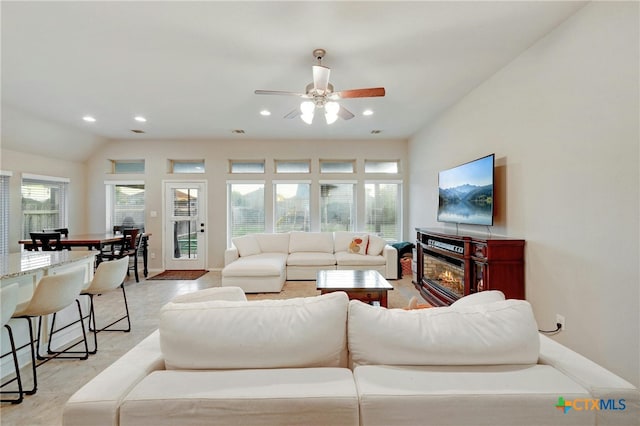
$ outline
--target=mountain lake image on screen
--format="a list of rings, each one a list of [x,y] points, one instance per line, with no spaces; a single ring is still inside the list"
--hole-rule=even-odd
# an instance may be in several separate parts
[[[438,184],[439,190],[439,202],[437,216],[437,221],[463,224],[486,225],[493,225],[494,153],[473,161],[440,172]]]

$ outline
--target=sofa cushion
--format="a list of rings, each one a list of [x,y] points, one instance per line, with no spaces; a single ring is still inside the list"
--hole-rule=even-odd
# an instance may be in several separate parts
[[[302,252],[318,252],[333,253],[333,235],[329,232],[308,232],[294,231],[290,233],[289,253]]]
[[[167,369],[225,369],[258,368],[320,367],[346,367],[346,323],[348,300],[346,293],[336,292],[321,296],[278,300],[263,300],[243,302],[235,301],[214,301],[195,303],[169,303],[161,309],[159,330],[161,346]]]
[[[366,255],[367,246],[369,240],[368,235],[357,235],[351,238],[347,251],[349,253],[362,255]]]
[[[248,256],[262,253],[261,252],[261,249],[254,235],[246,235],[244,236],[232,238],[233,245],[237,248],[240,256]]]
[[[278,369],[211,371],[158,371],[149,375],[125,397],[120,410],[120,426],[139,425],[315,425],[358,425],[358,398],[352,372],[345,368],[303,368],[299,369]]]
[[[596,411],[574,410],[566,414],[560,409],[554,408],[560,396],[567,400],[592,398],[585,389],[554,368],[542,365],[459,366],[397,366],[371,365],[354,368],[354,376],[359,394],[361,423],[370,426],[376,425],[413,426],[418,424],[503,426],[520,425],[595,425]],[[424,422],[417,419],[429,419]]]
[[[385,265],[386,261],[383,256],[375,256],[355,254],[350,253],[346,252],[336,252],[335,255],[337,265],[342,266],[372,266]]]
[[[353,238],[354,237],[363,233],[358,233],[350,231],[334,231],[334,252],[347,252],[350,244]]]
[[[386,240],[374,234],[369,234],[369,240],[367,248],[367,254],[370,255],[376,256],[381,254],[386,244]]]
[[[349,352],[355,365],[372,364],[411,365],[486,365],[509,364],[535,364],[538,360],[539,342],[537,327],[530,304],[522,300],[509,300],[471,306],[434,308],[417,310],[383,309],[354,300],[349,304],[348,337]]]
[[[222,277],[252,277],[279,276],[283,273],[286,263],[286,255],[281,253],[263,253],[255,255],[242,257],[223,268],[222,273]]]
[[[487,290],[470,294],[459,299],[450,305],[454,307],[467,306],[489,303],[498,301],[505,300],[505,294],[498,290]]]
[[[292,252],[287,258],[287,265],[292,266],[336,266],[336,260],[335,256],[331,253],[315,252]]]
[[[228,286],[230,287],[212,287],[199,290],[176,296],[170,302],[179,303],[184,303],[201,302],[213,300],[224,300],[247,301],[246,296],[243,290],[239,287]]]
[[[258,234],[253,234],[257,241],[260,247],[262,253],[283,253],[287,254],[289,251],[289,245],[290,233],[256,233]]]

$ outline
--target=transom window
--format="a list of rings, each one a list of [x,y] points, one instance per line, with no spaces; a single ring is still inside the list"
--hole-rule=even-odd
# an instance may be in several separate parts
[[[145,160],[111,160],[112,166],[112,172],[115,174],[144,174],[145,170]]]
[[[200,173],[205,173],[205,164],[204,160],[170,160],[170,172],[176,174],[184,174],[191,173],[189,174]]]
[[[365,160],[365,173],[376,173],[391,174],[395,174],[399,173],[399,160]]]
[[[265,173],[265,164],[264,160],[230,160],[229,167],[230,173],[236,174],[245,173]]]
[[[310,160],[275,160],[275,167],[276,173],[310,173]]]
[[[354,165],[356,161],[352,160],[320,160],[320,173],[354,173],[355,169]]]

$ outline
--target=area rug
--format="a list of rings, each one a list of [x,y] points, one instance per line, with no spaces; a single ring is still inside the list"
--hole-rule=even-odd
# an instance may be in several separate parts
[[[147,280],[194,280],[199,278],[208,272],[207,270],[166,270],[161,273],[151,277],[147,278]]]
[[[248,300],[281,299],[285,299],[320,295],[320,291],[316,289],[316,281],[286,281],[281,293],[259,293],[246,295]],[[404,308],[408,306],[409,300],[415,291],[415,288],[411,282],[410,278],[403,279],[388,281],[394,286],[394,290],[388,291],[388,308]]]

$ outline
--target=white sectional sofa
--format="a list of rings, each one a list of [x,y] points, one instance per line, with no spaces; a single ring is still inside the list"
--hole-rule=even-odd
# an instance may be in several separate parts
[[[385,240],[373,234],[341,231],[333,233],[329,232],[294,232],[287,233],[268,233],[252,234],[232,239],[233,247],[225,251],[225,266],[222,271],[222,286],[239,286],[247,293],[272,292],[280,292],[286,280],[315,280],[319,270],[338,269],[357,269],[378,270],[386,279],[398,279],[398,257],[396,249],[386,244]]]
[[[504,300],[498,292],[469,296],[448,307],[417,310],[387,309],[349,300],[342,291],[315,297],[280,300],[246,301],[240,288],[231,287],[205,290],[178,298],[162,308],[159,329],[80,389],[64,406],[63,425],[298,425],[559,425],[640,425],[640,397],[638,389],[614,374],[539,333],[529,303],[521,300]]]

